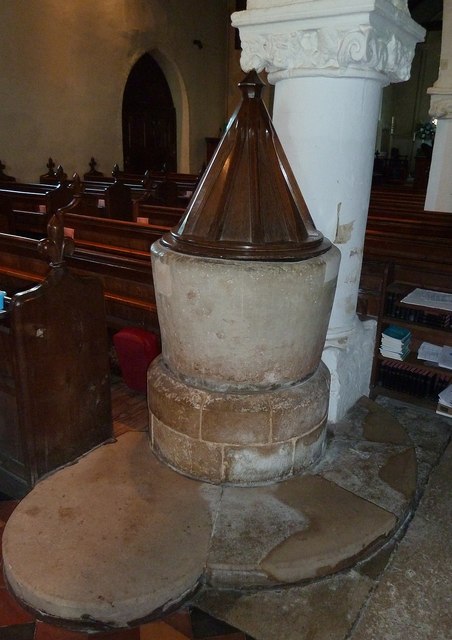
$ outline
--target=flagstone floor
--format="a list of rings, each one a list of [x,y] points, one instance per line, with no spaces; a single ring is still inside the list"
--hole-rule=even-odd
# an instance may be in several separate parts
[[[452,501],[450,488],[452,480],[452,419],[438,417],[432,410],[379,396],[375,401],[401,423],[414,443],[418,462],[418,489],[413,509],[403,531],[374,556],[348,569],[318,581],[270,589],[229,590],[203,589],[187,606],[159,620],[134,629],[95,634],[101,640],[377,640],[450,640],[452,636],[452,599],[450,593],[450,568],[452,564]],[[0,586],[0,640],[75,640],[89,637],[86,633],[70,631],[38,621],[15,601],[1,581]],[[131,430],[145,431],[147,424],[146,398],[128,389],[119,380],[113,385],[113,410],[116,436]],[[0,534],[18,501],[3,499],[0,503]]]

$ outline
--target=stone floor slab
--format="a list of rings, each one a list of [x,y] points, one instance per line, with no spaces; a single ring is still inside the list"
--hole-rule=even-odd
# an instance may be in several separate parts
[[[73,465],[61,470],[39,483],[29,495],[20,503],[7,523],[3,536],[3,555],[6,578],[17,597],[30,607],[48,616],[60,618],[83,627],[93,621],[114,627],[123,627],[156,612],[163,611],[189,595],[201,580],[210,539],[213,519],[220,495],[220,488],[194,481],[175,473],[156,460],[149,450],[147,434],[130,432],[121,436],[115,443],[100,447]]]
[[[355,618],[374,585],[371,579],[352,570],[345,575],[339,574],[312,584],[284,589],[263,590],[250,592],[204,590],[197,596],[196,603],[211,614],[237,626],[257,640],[345,640]]]
[[[413,443],[402,425],[384,405],[380,405],[366,397],[362,396],[354,405],[343,419],[331,426],[335,436],[349,438],[355,441],[361,440],[378,443],[384,443],[403,446],[409,446]]]
[[[268,487],[247,489],[245,494],[237,494],[238,489],[225,488],[220,512],[216,522],[212,545],[207,565],[210,584],[229,586],[244,584],[251,586],[292,583],[327,575],[351,564],[360,554],[378,541],[386,538],[396,526],[397,520],[393,514],[317,475],[305,475]],[[279,521],[282,525],[268,525],[273,535],[265,534],[265,515],[268,522]],[[284,512],[284,518],[278,517],[278,512]],[[242,509],[238,508],[242,500]]]
[[[391,444],[370,442],[363,440],[354,441],[347,438],[335,437],[331,441],[322,460],[315,467],[316,473],[329,480],[371,502],[395,514],[399,518],[403,516],[407,509],[407,504],[413,498],[416,487],[416,458],[414,448]],[[395,465],[397,474],[394,478],[390,471]]]
[[[432,469],[437,463],[445,448],[450,437],[452,420],[442,417],[429,409],[383,396],[379,396],[374,403],[386,411],[408,432],[416,451],[418,471],[418,492],[422,493],[423,488]]]
[[[416,452],[426,473],[420,480],[419,495],[435,461],[441,460],[440,466],[432,473],[425,494],[404,538],[402,530],[375,554],[347,570],[321,580],[302,585],[269,590],[225,591],[210,589],[204,590],[196,597],[200,607],[232,624],[237,624],[257,640],[374,640],[444,640],[451,638],[452,603],[450,593],[450,573],[452,546],[450,484],[452,477],[451,444],[445,456],[444,449],[452,433],[452,421],[441,419],[430,410],[385,398],[378,398],[378,404],[401,421],[416,444]],[[341,426],[341,439],[359,452],[371,450],[373,445],[362,441],[362,417],[368,413],[367,404],[358,403]],[[351,470],[346,486],[359,488],[357,479]],[[399,441],[395,448],[405,449],[407,442]]]
[[[359,619],[353,634],[353,640],[373,640],[378,637],[393,640],[427,640],[449,640],[452,636],[452,597],[450,593],[452,532],[452,503],[450,489],[452,474],[452,443],[445,453],[439,465],[433,472],[412,522],[405,536],[401,541],[371,600]]]

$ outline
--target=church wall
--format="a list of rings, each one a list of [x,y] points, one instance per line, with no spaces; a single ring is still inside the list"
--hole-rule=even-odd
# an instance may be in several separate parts
[[[178,119],[178,171],[199,172],[205,157],[204,137],[217,135],[226,118],[226,91],[228,16],[226,0],[106,0],[96,3],[74,0],[70,3],[53,0],[4,0],[0,7],[0,36],[2,43],[3,72],[0,78],[1,99],[0,104],[0,158],[6,165],[6,172],[23,181],[34,181],[44,172],[49,155],[70,175],[87,171],[90,157],[94,156],[98,162],[98,169],[108,175],[114,163],[123,166],[121,114],[123,90],[131,67],[142,54],[148,51],[156,58],[166,75],[172,92]],[[192,43],[199,39],[203,48]]]

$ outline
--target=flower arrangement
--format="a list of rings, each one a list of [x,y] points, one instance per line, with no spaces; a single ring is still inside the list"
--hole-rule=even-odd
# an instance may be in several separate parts
[[[436,125],[432,121],[428,121],[419,125],[415,131],[415,138],[424,141],[433,141],[435,136],[436,129]]]

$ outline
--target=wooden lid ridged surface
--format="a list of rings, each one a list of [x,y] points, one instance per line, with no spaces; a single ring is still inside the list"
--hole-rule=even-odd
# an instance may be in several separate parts
[[[315,227],[308,209],[288,162],[261,96],[263,85],[256,72],[252,70],[239,85],[243,94],[241,104],[233,116],[223,137],[192,198],[181,222],[162,238],[162,243],[177,252],[208,257],[248,260],[303,260],[323,253],[329,249],[330,243]]]

